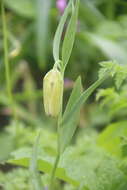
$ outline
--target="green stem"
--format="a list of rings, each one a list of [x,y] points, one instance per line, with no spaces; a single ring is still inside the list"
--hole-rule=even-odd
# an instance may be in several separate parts
[[[56,170],[60,159],[60,143],[59,136],[60,132],[59,134],[60,128],[60,123],[62,118],[62,114],[63,100],[63,95],[62,93],[61,101],[61,105],[60,114],[59,112],[57,123],[58,121],[57,128],[58,139],[57,142],[57,153],[58,151],[57,156],[52,170],[51,177],[50,181],[49,190],[53,190],[54,181],[55,175]],[[63,76],[63,80],[64,78],[64,73],[62,74]]]
[[[10,103],[11,105],[12,103],[12,96],[11,85],[10,74],[10,70],[8,56],[8,38],[7,29],[6,22],[5,11],[4,4],[3,0],[1,2],[2,21],[3,29],[3,36],[4,52],[4,57],[5,71],[6,81],[7,91]]]
[[[57,155],[52,171],[50,181],[49,190],[53,190],[54,181],[55,177],[55,173],[60,159],[60,150],[59,137],[60,123],[60,122],[62,115],[62,103],[63,97],[62,95],[61,106],[61,110],[58,117],[58,122],[57,131],[58,135],[57,146],[57,153],[58,151]]]
[[[50,183],[49,188],[49,190],[53,190],[54,181],[55,177],[55,173],[60,159],[60,154],[58,154],[55,161],[51,175]]]
[[[12,113],[15,123],[15,129],[14,138],[16,137],[17,131],[18,130],[17,123],[18,120],[17,117],[15,105],[13,99],[12,89],[11,80],[11,75],[9,62],[8,49],[8,34],[7,27],[6,18],[5,11],[4,0],[1,0],[1,6],[2,20],[2,24],[3,38],[4,54],[4,60],[5,70],[6,86],[7,93],[9,101],[9,105],[12,109]]]
[[[57,132],[58,136],[57,143],[57,155],[52,171],[50,181],[49,190],[53,190],[54,181],[55,177],[55,173],[60,159],[60,142],[59,138],[61,137],[59,137],[60,131],[59,133],[60,129],[60,123],[62,118],[62,114],[63,102],[63,92],[62,94],[61,101],[61,105],[60,112],[58,116],[57,123]],[[63,79],[64,82],[64,72],[63,68],[61,68],[61,72]]]

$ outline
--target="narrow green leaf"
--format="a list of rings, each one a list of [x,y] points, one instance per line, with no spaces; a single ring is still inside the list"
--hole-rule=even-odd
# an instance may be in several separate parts
[[[79,97],[81,94],[82,90],[81,77],[79,76],[76,81],[73,89],[67,104],[63,117],[67,117],[66,116],[70,111],[75,102]]]
[[[47,51],[49,36],[49,32],[50,22],[49,24],[50,19],[49,19],[51,4],[52,4],[50,0],[37,0],[36,3],[37,4],[36,9],[36,14],[37,26],[36,30],[37,34],[37,52],[38,60],[40,68],[44,68],[44,67],[46,63],[46,59]]]
[[[71,15],[70,21],[68,25],[67,29],[63,43],[62,50],[62,59],[64,67],[65,68],[69,60],[73,46],[76,32],[77,26],[77,21],[79,6],[79,0],[76,0],[76,4],[74,10],[71,11],[73,11],[72,13],[72,17]]]
[[[97,87],[105,80],[107,76],[103,76],[105,77],[99,79],[85,91],[80,95],[78,99],[76,99],[74,104],[72,106],[70,110],[69,108],[69,112],[65,112],[65,115],[63,115],[63,118],[60,125],[61,130],[60,135],[60,151],[63,152],[71,140],[75,132],[77,123],[77,115],[79,114],[81,107],[86,101],[88,98]]]
[[[65,119],[70,112],[72,107],[80,96],[82,92],[82,88],[81,79],[79,76],[78,79],[76,81],[73,89],[67,104],[63,117],[63,121]],[[61,126],[60,129],[60,135],[59,133],[60,139],[59,139],[60,141],[60,146],[66,146],[68,143],[69,138],[70,138],[70,134],[74,135],[73,134],[73,130],[74,132],[77,125],[80,113],[80,110],[77,110],[77,113],[75,118],[74,119],[73,124],[73,128],[70,127],[66,128]],[[65,137],[66,135],[66,139]],[[69,137],[68,136],[69,134]]]
[[[73,179],[73,178],[68,175],[67,176],[66,170],[62,167],[58,167],[56,170],[55,176],[60,179],[64,180],[64,181],[69,183],[75,186],[78,186],[79,184],[78,180]],[[50,174],[52,170],[53,166],[53,164],[49,159],[48,161],[47,157],[44,157],[44,159],[40,158],[38,160],[38,165],[39,171],[40,171]],[[30,159],[31,158],[27,155],[26,157],[26,153],[25,151],[25,155],[23,155],[19,156],[19,157],[8,161],[8,163],[20,166],[27,167],[28,167]],[[22,155],[22,150],[21,149],[21,153]]]
[[[59,60],[59,55],[60,47],[60,43],[63,30],[66,20],[70,11],[71,5],[71,0],[70,0],[67,7],[66,8],[62,17],[56,31],[53,43],[53,54],[55,61],[55,62]]]
[[[30,163],[30,169],[31,179],[30,179],[33,185],[34,189],[35,190],[42,190],[44,189],[40,176],[38,172],[38,165],[37,167],[38,163],[37,165],[38,157],[37,159],[38,155],[38,150],[40,135],[40,131],[39,134],[36,140],[33,150],[32,157]]]

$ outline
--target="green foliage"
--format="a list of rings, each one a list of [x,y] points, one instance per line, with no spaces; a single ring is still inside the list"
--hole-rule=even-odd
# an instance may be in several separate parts
[[[107,108],[107,112],[108,112],[111,118],[112,118],[119,115],[119,117],[123,115],[124,116],[126,116],[127,112],[127,105],[126,100],[127,96],[126,89],[127,88],[125,84],[124,86],[122,86],[119,92],[114,89],[115,88],[100,89],[97,94],[96,99],[98,100],[100,99],[101,106]]]
[[[104,76],[103,75],[107,72],[109,72],[109,75],[115,78],[115,83],[117,88],[119,88],[124,80],[127,78],[127,66],[118,64],[116,61],[110,61],[108,62],[102,62],[99,64],[103,67],[102,68],[101,70],[100,68],[99,75],[100,78]]]
[[[67,119],[68,124],[66,123],[65,125],[61,125],[60,127],[59,134],[60,132],[59,136],[60,135],[59,139],[60,147],[60,151],[63,152],[69,143],[74,134],[75,131],[79,120],[80,109],[79,111],[78,109],[75,115],[75,116],[74,118],[72,114],[73,120],[72,118],[71,124]],[[72,108],[74,105],[74,104],[78,99],[82,92],[82,88],[81,79],[80,77],[76,80],[75,85],[73,89],[69,99],[64,113],[63,116],[62,120],[66,120],[66,118],[70,112]]]
[[[4,147],[0,149],[0,162],[2,162],[6,160],[7,158],[8,160],[8,157],[10,153],[10,152],[14,150],[13,147],[14,147],[13,138],[10,134],[6,133],[2,133],[0,136],[0,141],[1,147]]]
[[[22,190],[20,189],[25,190],[31,189],[33,188],[32,184],[29,183],[29,173],[27,169],[23,168],[15,168],[11,169],[8,173],[7,171],[6,173],[0,172],[0,188],[4,188],[6,190],[14,190],[12,189],[18,190]],[[47,175],[42,175],[41,178],[45,183],[46,184],[50,183],[49,182],[49,176]],[[59,182],[58,181],[55,183],[55,187],[57,190],[61,190],[61,188]]]
[[[103,132],[99,135],[98,140],[99,145],[103,147],[112,154],[118,157],[118,158],[122,158],[123,154],[123,140],[121,139],[126,139],[127,135],[127,130],[126,125],[127,127],[127,121],[122,121],[115,123],[108,126],[106,128]]]
[[[78,86],[80,87],[80,91],[79,91],[78,98],[76,95],[76,99],[74,98],[73,104],[71,104],[71,108],[69,108],[69,112],[67,109],[67,112],[65,109],[65,116],[64,114],[60,124],[60,141],[61,139],[60,146],[60,151],[63,152],[69,142],[74,134],[75,130],[76,130],[77,120],[78,120],[77,116],[79,116],[79,113],[82,106],[92,93],[105,79],[107,75],[107,73],[104,75],[99,79],[85,91],[81,94],[81,83],[79,79],[78,83],[79,82]],[[70,100],[72,103],[73,97],[73,91],[71,96],[72,100],[70,98]],[[77,95],[78,89],[76,85],[76,91],[74,88],[74,92],[77,91],[76,93]],[[70,107],[68,104],[67,108],[68,110],[68,105]]]
[[[11,190],[23,190],[32,189],[33,187],[29,181],[30,173],[27,171],[31,162],[31,169],[32,179],[36,184],[39,178],[40,184],[43,180],[44,190],[48,188],[50,181],[50,176],[57,154],[57,137],[60,143],[61,157],[55,175],[57,178],[54,184],[54,190],[127,190],[127,129],[126,131],[127,122],[126,118],[127,112],[127,86],[122,84],[126,82],[127,70],[126,64],[127,58],[127,3],[124,1],[89,0],[75,1],[70,0],[62,16],[60,14],[60,8],[56,7],[56,0],[51,1],[39,0],[4,0],[5,6],[5,12],[7,27],[4,32],[8,40],[6,48],[3,48],[3,35],[0,29],[0,136],[0,163],[5,164],[0,166],[0,189]],[[60,125],[59,136],[56,132],[56,121],[45,116],[42,106],[42,79],[45,74],[54,63],[53,57],[61,70],[63,72],[69,60],[65,76],[65,91],[63,105],[65,109]],[[12,109],[6,92],[5,71],[3,61],[6,50],[6,61],[9,57],[10,74],[8,86],[13,93],[14,104],[17,122],[14,119]],[[114,78],[116,88],[111,86],[112,82],[108,80],[102,88],[110,86],[110,88],[100,89],[97,94],[97,102],[93,102],[94,94],[95,89],[106,79],[110,77]],[[78,78],[72,91],[70,98],[68,98],[69,90],[71,90],[75,79],[80,73],[83,85],[87,89],[82,93],[81,79]],[[41,136],[40,141],[35,143],[34,151],[32,148],[36,135],[37,129],[41,129]],[[94,83],[97,77],[98,61],[102,67],[99,73],[99,79]],[[53,38],[55,31],[56,33],[53,44],[53,56],[51,50]],[[0,27],[2,24],[2,18],[0,15]],[[56,27],[61,17],[60,23],[56,31]],[[75,46],[73,47],[76,34]],[[107,61],[108,59],[117,61]],[[99,103],[103,106],[99,108]],[[82,106],[81,115],[79,113]],[[67,147],[71,141],[70,147]],[[84,105],[89,98],[89,101]],[[40,185],[42,190],[43,185]],[[91,99],[89,97],[92,93]],[[79,15],[77,20],[78,11]]]
[[[20,169],[22,168],[18,169],[14,169],[7,173],[4,173],[0,172],[0,188],[7,190],[20,190],[20,189],[24,190],[28,190],[30,188],[29,179],[29,174],[28,170],[24,169]]]
[[[86,135],[81,137],[79,137],[77,142],[76,145],[69,148],[65,151],[61,158],[58,169],[57,168],[56,175],[57,177],[72,184],[78,186],[76,185],[82,184],[83,189],[95,190],[102,189],[106,190],[107,189],[112,190],[116,189],[117,190],[123,190],[125,189],[127,185],[126,181],[126,177],[122,171],[119,167],[120,163],[120,161],[119,161],[108,154],[96,145],[95,136],[90,136]],[[50,155],[45,152],[40,147],[40,152],[38,156],[39,170],[48,173],[50,172],[55,157]],[[9,161],[10,162],[19,165],[28,166],[28,162],[30,157],[30,154],[31,150],[26,149],[20,149],[12,154],[12,155],[14,159]]]
[[[39,135],[38,135],[34,146],[33,151],[31,158],[30,168],[31,178],[31,182],[33,185],[33,189],[37,190],[41,190],[45,188],[43,187],[42,182],[40,176],[38,172],[38,165],[37,161],[38,149],[40,137],[40,132]]]
[[[66,67],[70,57],[72,50],[75,38],[75,37],[77,26],[78,13],[79,7],[79,0],[76,0],[75,6],[74,3],[72,0],[70,0],[63,15],[56,31],[55,38],[54,36],[53,49],[53,53],[54,59],[56,63],[60,62],[61,66],[61,71],[64,73]],[[68,26],[67,27],[64,38],[62,46],[62,58],[60,58],[60,51],[61,39],[64,27],[67,20],[69,13],[71,9],[71,15]]]

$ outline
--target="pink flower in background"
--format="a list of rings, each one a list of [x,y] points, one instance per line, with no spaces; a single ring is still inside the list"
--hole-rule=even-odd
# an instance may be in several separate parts
[[[61,14],[63,13],[65,8],[66,8],[67,2],[67,0],[57,0],[56,3],[56,5]]]
[[[65,78],[64,81],[64,87],[65,89],[69,89],[73,88],[74,82],[71,80],[67,78]]]

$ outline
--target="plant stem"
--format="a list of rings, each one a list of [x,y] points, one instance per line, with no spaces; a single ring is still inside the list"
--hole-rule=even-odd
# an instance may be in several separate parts
[[[49,190],[53,190],[54,181],[55,175],[56,170],[60,159],[60,154],[58,152],[58,154],[55,161],[51,175],[50,183],[49,188]]]
[[[4,2],[5,1],[1,0],[1,8],[2,18],[2,22],[3,38],[4,54],[4,60],[5,70],[6,86],[7,93],[9,101],[9,106],[11,107],[12,111],[12,115],[14,119],[15,123],[15,127],[14,138],[15,138],[18,132],[16,131],[18,131],[17,122],[18,121],[16,111],[15,105],[13,99],[12,89],[11,80],[11,75],[8,54],[8,35],[7,26],[5,12]]]
[[[55,175],[56,170],[60,159],[60,150],[59,137],[60,123],[62,116],[62,108],[63,96],[62,94],[61,105],[61,110],[59,114],[57,122],[58,122],[57,131],[58,135],[57,146],[57,154],[56,158],[52,171],[50,181],[49,190],[53,190],[54,181]]]
[[[3,36],[4,52],[4,57],[5,71],[6,81],[7,91],[10,103],[11,105],[12,103],[12,96],[11,85],[10,74],[10,70],[8,56],[8,37],[6,23],[5,11],[4,4],[3,0],[1,0],[1,8],[2,16],[3,32]]]
[[[61,154],[60,153],[60,142],[59,138],[61,137],[59,137],[60,131],[59,133],[60,129],[60,123],[62,118],[62,114],[63,100],[63,92],[62,94],[61,101],[61,105],[60,114],[59,112],[57,123],[58,123],[57,126],[57,132],[58,136],[57,145],[57,153],[58,151],[57,156],[52,170],[51,177],[50,181],[49,190],[53,190],[53,187],[55,175],[56,170],[60,159]],[[63,80],[64,78],[64,72],[62,74],[63,76]]]

